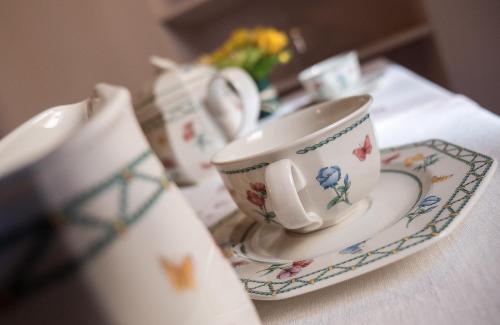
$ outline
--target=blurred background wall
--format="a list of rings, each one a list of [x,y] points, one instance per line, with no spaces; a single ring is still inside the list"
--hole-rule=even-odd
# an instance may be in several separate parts
[[[44,109],[59,104],[65,104],[82,100],[88,96],[96,82],[103,81],[124,85],[132,89],[138,89],[150,76],[152,72],[147,58],[153,53],[182,58],[182,47],[168,45],[172,38],[153,16],[150,7],[146,1],[136,0],[88,0],[82,1],[70,0],[66,1],[54,0],[33,1],[27,0],[2,0],[0,4],[0,135],[4,134],[31,116]]]
[[[184,62],[196,59],[200,54],[212,50],[222,42],[234,28],[242,26],[271,25],[287,31],[296,42],[304,42],[306,48],[295,46],[294,60],[289,64],[279,68],[273,76],[273,81],[283,94],[298,88],[296,73],[311,64],[342,51],[357,49],[363,61],[380,56],[387,57],[452,90],[468,95],[487,108],[500,113],[500,65],[496,62],[500,56],[500,0],[404,0],[312,0],[115,0],[57,1],[2,0],[0,4],[0,137],[34,114],[50,106],[78,101],[88,96],[93,84],[100,81],[125,85],[135,92],[151,79],[152,71],[147,58],[152,54],[162,55]]]
[[[500,114],[500,0],[424,0],[427,10],[449,82],[449,88],[456,92],[463,93],[477,101],[483,106]]]

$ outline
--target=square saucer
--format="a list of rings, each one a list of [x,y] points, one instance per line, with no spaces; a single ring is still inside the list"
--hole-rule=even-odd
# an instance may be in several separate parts
[[[231,261],[246,290],[253,300],[279,300],[299,295],[341,282],[379,268],[413,254],[443,238],[456,228],[482,193],[496,168],[496,161],[489,157],[444,141],[434,139],[382,150],[382,173],[376,189],[369,195],[367,211],[361,215],[335,226],[307,234],[299,234],[287,231],[272,224],[257,223],[240,212],[223,220],[212,228],[213,235]]]

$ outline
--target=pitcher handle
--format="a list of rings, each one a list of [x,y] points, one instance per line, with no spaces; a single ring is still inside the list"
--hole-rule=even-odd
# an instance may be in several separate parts
[[[224,130],[226,135],[229,139],[233,139],[248,133],[256,128],[260,109],[260,99],[258,90],[256,84],[249,74],[239,68],[231,67],[219,71],[209,84],[207,95],[207,104],[212,114],[219,124]],[[227,96],[228,87],[227,83],[231,84],[237,94],[241,103],[241,107]]]

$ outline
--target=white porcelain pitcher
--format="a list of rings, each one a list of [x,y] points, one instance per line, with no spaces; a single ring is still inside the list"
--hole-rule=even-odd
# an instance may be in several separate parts
[[[194,184],[215,174],[209,159],[230,140],[248,133],[256,127],[260,108],[259,96],[256,84],[246,72],[238,68],[228,68],[218,71],[209,65],[178,65],[169,60],[153,56],[151,62],[159,70],[149,100],[136,106],[136,113],[143,129],[153,149],[162,161],[170,177],[180,184]]]
[[[261,324],[255,310],[240,282],[203,225],[175,185],[166,179],[161,164],[151,150],[135,118],[129,92],[124,88],[98,83],[93,98],[74,104],[54,107],[39,114],[14,131],[0,142],[0,324],[49,324],[54,325],[113,324],[130,325],[143,324],[228,325],[232,324],[253,325]]]

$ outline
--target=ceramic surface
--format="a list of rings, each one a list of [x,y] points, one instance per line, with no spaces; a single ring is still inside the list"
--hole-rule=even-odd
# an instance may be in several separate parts
[[[303,86],[313,99],[318,100],[323,100],[338,99],[359,94],[368,93],[372,90],[378,78],[373,78],[376,76],[362,76],[361,69],[356,51],[346,53],[338,55],[325,60],[306,69],[299,74],[299,79]]]
[[[134,116],[128,91],[123,88],[101,84],[95,88],[96,96],[91,100],[47,110],[31,120],[0,142],[0,156],[7,157],[0,166],[0,210],[2,226],[0,230],[0,324],[47,323],[60,324],[260,324],[254,308],[231,268],[175,185],[166,178],[161,164],[151,150]]]
[[[285,231],[271,224],[258,224],[241,213],[222,222],[213,229],[213,233],[230,258],[245,288],[253,299],[266,300],[282,299],[310,292],[360,275],[406,257],[440,240],[458,226],[485,188],[496,168],[497,163],[492,158],[441,140],[429,140],[423,142],[382,150],[382,173],[378,185],[370,195],[370,207],[361,217],[348,220],[340,225],[308,234],[297,234]]]
[[[360,214],[367,206],[366,196],[374,188],[380,173],[380,158],[368,110],[371,100],[370,95],[346,98],[336,102],[332,101],[313,106],[281,119],[270,122],[261,130],[235,141],[216,154],[212,160],[236,203],[248,215],[262,222],[271,223],[299,232],[307,232],[336,224],[354,214]]]
[[[247,133],[256,127],[259,111],[259,100],[257,87],[249,75],[241,69],[233,68],[224,69],[218,72],[213,67],[202,65],[194,65],[178,66],[164,59],[154,58],[153,62],[163,70],[155,82],[151,101],[144,103],[135,110],[143,129],[154,151],[160,158],[170,177],[180,184],[196,184],[207,178],[214,176],[214,171],[210,163],[211,156],[225,145],[227,141]]]

